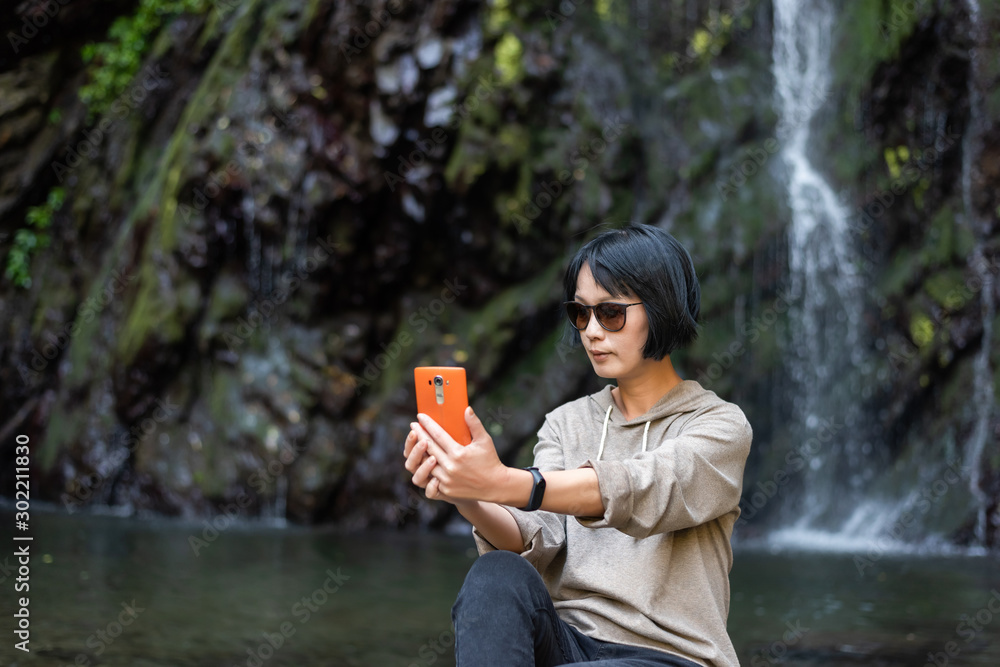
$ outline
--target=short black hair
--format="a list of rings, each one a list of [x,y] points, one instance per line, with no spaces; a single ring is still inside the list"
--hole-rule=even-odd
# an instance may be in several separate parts
[[[575,301],[578,277],[583,265],[587,263],[597,284],[614,296],[623,296],[630,291],[642,302],[649,322],[649,334],[643,349],[643,357],[660,360],[675,350],[691,344],[697,338],[700,307],[700,287],[690,254],[671,234],[657,227],[643,224],[636,224],[605,232],[587,243],[575,254],[566,271],[564,282],[566,301]],[[579,344],[579,332],[567,322],[566,340],[571,344]]]

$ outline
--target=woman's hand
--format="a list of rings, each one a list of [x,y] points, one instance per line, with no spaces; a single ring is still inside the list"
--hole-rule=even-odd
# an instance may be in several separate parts
[[[428,438],[421,439],[422,430],[417,423],[412,423],[410,431],[404,443],[404,455],[406,459],[404,466],[406,470],[412,473],[412,484],[424,489],[427,498],[455,503],[453,499],[449,498],[440,492],[438,480],[432,478],[430,474],[438,461],[428,454]]]
[[[508,486],[510,469],[500,461],[491,437],[471,408],[466,408],[465,419],[473,438],[469,445],[460,445],[439,425],[431,418],[424,414],[418,415],[418,423],[412,423],[406,444],[408,449],[406,468],[413,473],[413,483],[426,489],[427,498],[446,500],[455,504],[473,500],[496,502],[500,496],[497,492]]]

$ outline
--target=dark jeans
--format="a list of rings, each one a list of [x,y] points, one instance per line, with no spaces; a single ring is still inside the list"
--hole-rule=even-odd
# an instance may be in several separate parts
[[[667,665],[675,667],[698,667],[695,663],[656,650],[595,640],[583,634],[559,618],[539,573],[520,556],[508,551],[493,551],[480,556],[471,567],[452,610],[452,619],[455,626],[457,667],[502,667],[575,665],[589,663],[620,667],[650,667]]]

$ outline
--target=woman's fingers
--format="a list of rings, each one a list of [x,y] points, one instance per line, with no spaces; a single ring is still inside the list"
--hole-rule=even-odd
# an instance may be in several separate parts
[[[434,457],[428,456],[416,469],[412,477],[412,480],[415,485],[422,488],[426,488],[431,480],[431,472],[434,468],[436,464]]]
[[[461,450],[463,446],[458,444],[439,424],[426,414],[420,413],[417,416],[418,425],[422,427],[424,432],[441,448],[444,453],[450,456]]]
[[[404,442],[404,450],[403,455],[408,458],[414,445],[416,444],[418,438],[417,434],[413,429],[414,424],[411,424],[411,430],[408,434]]]
[[[404,465],[407,471],[414,473],[424,461],[427,455],[427,441],[423,440],[416,442],[412,447]]]
[[[474,440],[481,440],[484,436],[489,439],[489,435],[481,421],[471,407],[467,407],[464,415],[466,423]]]
[[[410,430],[404,442],[404,457],[409,457],[412,450],[418,442],[429,439],[429,437],[424,429],[416,421],[410,424]]]
[[[419,423],[412,423],[411,428],[416,435],[416,444],[412,445],[414,450],[420,449],[427,455],[435,456],[439,464],[445,467],[451,467],[452,456],[446,448],[441,444],[439,440],[431,435],[431,432],[426,429]],[[433,420],[429,420],[430,426],[439,428]],[[460,450],[462,446],[456,444]],[[444,437],[450,438],[446,433]]]

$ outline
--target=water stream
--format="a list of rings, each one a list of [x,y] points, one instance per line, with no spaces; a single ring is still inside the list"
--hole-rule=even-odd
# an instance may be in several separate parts
[[[981,152],[982,136],[985,114],[979,89],[980,65],[977,49],[973,48],[970,54],[969,98],[970,102],[970,123],[963,138],[962,193],[966,220],[977,243],[969,261],[980,283],[979,296],[983,326],[981,347],[975,362],[973,397],[977,410],[975,428],[970,441],[965,465],[970,471],[970,490],[978,505],[975,535],[980,544],[986,544],[989,497],[981,487],[981,460],[988,440],[994,402],[993,377],[990,367],[993,322],[995,315],[993,276],[984,253],[984,245],[988,236],[987,227],[977,214],[972,202],[972,174],[974,162]],[[974,39],[978,39],[983,28],[978,0],[967,0]]]
[[[798,513],[783,518],[786,527],[773,536],[778,541],[805,542],[821,540],[829,533],[845,534],[854,524],[869,525],[846,517],[837,501],[846,491],[857,496],[877,471],[878,448],[864,437],[862,406],[867,391],[858,374],[867,364],[859,336],[863,290],[850,240],[850,214],[813,160],[812,126],[830,91],[830,43],[835,21],[833,9],[826,0],[775,0],[773,66],[780,119],[778,133],[784,143],[781,154],[787,169],[788,200],[792,215],[789,236],[790,291],[793,303],[789,320],[790,333],[785,353],[793,387],[790,397],[795,420],[791,428],[793,442],[802,444],[818,434],[827,434],[823,446],[809,456],[802,480],[802,503],[787,503]]]

